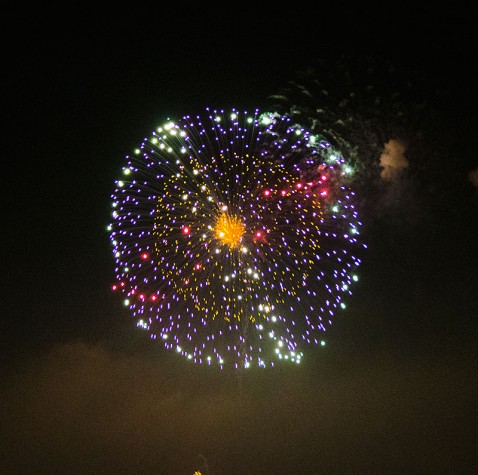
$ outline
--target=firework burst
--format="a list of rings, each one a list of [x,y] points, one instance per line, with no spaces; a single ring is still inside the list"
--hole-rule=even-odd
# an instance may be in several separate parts
[[[117,281],[113,289],[121,292],[139,326],[150,332],[151,338],[161,340],[168,349],[175,350],[196,363],[231,365],[235,367],[268,366],[281,359],[300,363],[305,345],[319,344],[336,311],[346,307],[344,298],[350,294],[360,260],[357,256],[363,246],[359,241],[360,224],[354,205],[354,194],[344,184],[346,170],[342,156],[326,142],[291,122],[286,116],[235,111],[213,111],[208,109],[204,116],[186,117],[176,122],[168,122],[153,132],[128,159],[112,196],[114,211],[109,230],[116,262]]]

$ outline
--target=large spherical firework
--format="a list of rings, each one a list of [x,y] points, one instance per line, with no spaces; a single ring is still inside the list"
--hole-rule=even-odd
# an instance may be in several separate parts
[[[323,333],[331,323],[335,312],[345,307],[344,297],[350,294],[360,260],[355,253],[361,246],[358,240],[360,224],[353,203],[353,194],[343,183],[345,170],[342,156],[327,143],[292,123],[284,116],[234,111],[208,111],[204,116],[188,117],[159,126],[127,160],[113,195],[113,218],[109,230],[116,262],[117,281],[113,288],[124,293],[125,301],[140,326],[149,331],[152,337],[195,362],[240,367],[273,365],[278,359],[300,363],[305,345],[321,342]]]

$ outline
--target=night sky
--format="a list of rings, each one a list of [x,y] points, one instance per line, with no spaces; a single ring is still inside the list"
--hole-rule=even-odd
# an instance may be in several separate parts
[[[10,15],[14,33],[4,40],[4,132],[2,214],[2,286],[0,386],[0,473],[62,473],[229,474],[465,474],[478,472],[477,366],[478,306],[478,171],[478,119],[474,70],[478,46],[472,12],[464,11],[342,10],[337,8],[308,15],[280,13],[214,19],[146,11],[118,21],[84,10],[57,20],[46,12],[29,11]],[[139,329],[112,288],[114,264],[107,228],[111,213],[111,194],[125,156],[160,123],[208,108],[268,108],[271,98],[319,59],[326,61],[332,78],[338,58],[364,56],[394,63],[400,70],[416,71],[427,87],[428,135],[408,155],[409,166],[400,180],[381,180],[379,158],[370,169],[375,195],[363,205],[364,239],[369,245],[348,310],[338,316],[326,336],[326,347],[308,347],[303,365],[237,373],[192,364],[154,343]]]

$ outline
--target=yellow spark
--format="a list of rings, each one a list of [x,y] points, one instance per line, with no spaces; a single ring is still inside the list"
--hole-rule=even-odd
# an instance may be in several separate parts
[[[215,227],[215,232],[216,238],[220,240],[224,244],[228,245],[232,249],[238,247],[245,232],[245,226],[241,219],[235,216],[230,215],[226,213],[222,213],[217,219]]]

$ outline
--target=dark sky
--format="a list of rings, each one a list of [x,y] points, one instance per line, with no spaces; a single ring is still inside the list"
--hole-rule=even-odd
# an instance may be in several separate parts
[[[477,250],[478,183],[469,181],[466,173],[477,168],[477,101],[473,72],[478,53],[471,11],[404,10],[390,6],[387,10],[324,9],[310,14],[278,12],[208,18],[153,11],[117,21],[86,10],[72,14],[27,11],[11,14],[12,33],[4,38],[5,134],[2,229],[2,311],[0,315],[2,400],[0,473],[110,473],[201,474],[358,473],[475,473],[477,464],[477,378],[476,355],[478,305]],[[419,177],[407,181],[413,193],[388,183],[381,184],[383,205],[364,215],[369,248],[347,316],[338,320],[331,331],[326,349],[310,347],[306,363],[300,367],[251,372],[242,376],[191,365],[150,342],[139,330],[110,287],[114,279],[111,249],[106,229],[111,209],[109,196],[125,155],[160,122],[209,107],[258,108],[316,59],[325,58],[330,66],[341,55],[372,55],[390,60],[405,70],[417,69],[430,85],[446,92],[432,104],[441,114],[439,134],[430,138]]]

